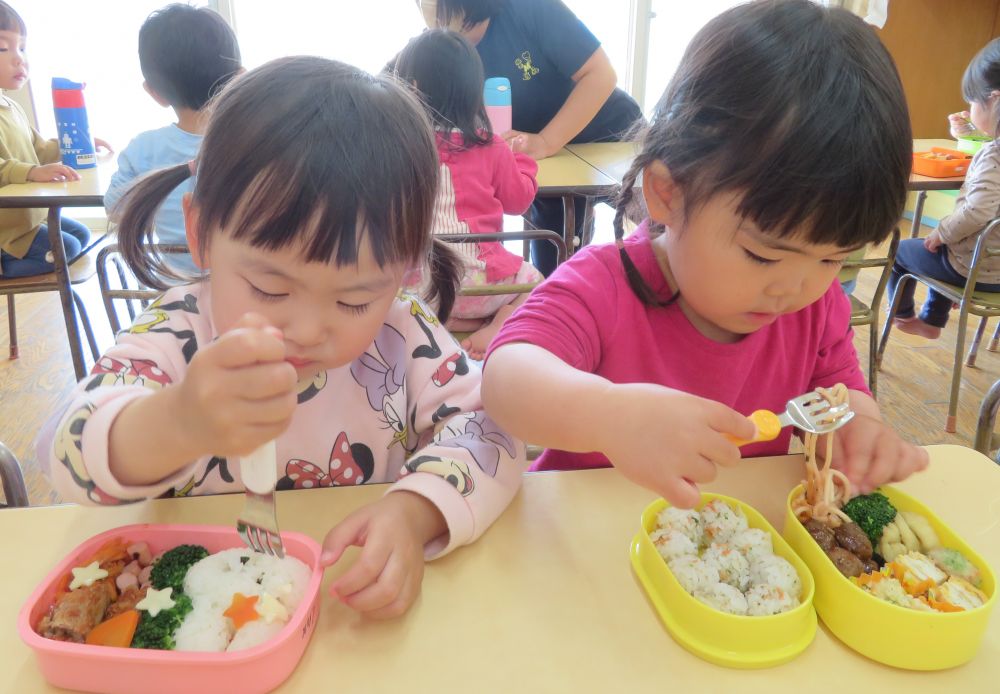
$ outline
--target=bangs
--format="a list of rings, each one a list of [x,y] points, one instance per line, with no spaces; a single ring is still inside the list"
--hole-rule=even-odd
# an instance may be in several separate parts
[[[300,58],[277,60],[284,81],[303,93],[292,99],[303,107],[282,112],[283,119],[245,118],[244,113],[274,110],[259,88],[242,88],[223,93],[206,136],[194,196],[199,208],[199,238],[208,238],[215,229],[258,248],[273,250],[289,246],[302,248],[304,261],[349,265],[357,262],[359,250],[366,240],[379,266],[400,262],[414,264],[425,257],[430,245],[429,224],[437,182],[437,156],[430,127],[417,102],[390,77],[374,77],[350,67]],[[267,65],[233,82],[245,87],[247,79],[265,83],[271,77]],[[247,140],[258,144],[247,148]]]
[[[23,37],[27,37],[26,26],[18,13],[5,3],[0,3],[0,30],[16,32]]]

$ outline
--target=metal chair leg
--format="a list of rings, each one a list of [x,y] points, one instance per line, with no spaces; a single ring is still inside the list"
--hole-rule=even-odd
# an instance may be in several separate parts
[[[98,349],[92,326],[89,319],[89,315],[81,298],[74,289],[72,292],[74,301],[92,354],[95,363],[101,358]]]
[[[919,237],[922,216],[922,212],[927,195],[926,191],[921,190],[917,192],[915,207],[911,229],[910,238],[915,238]]]
[[[7,301],[8,326],[9,332],[9,360],[15,360],[19,358],[19,352],[17,338],[15,308],[15,296],[12,294],[7,294]]]
[[[0,443],[0,477],[7,507],[28,507],[29,503],[26,487],[20,466],[15,456],[4,444]]]
[[[904,282],[913,282],[917,281],[911,275],[904,275],[900,279],[896,286],[896,291],[892,299],[889,312],[888,312],[883,326],[876,356],[876,367],[881,368],[885,349],[896,313],[898,309],[898,303],[901,301],[902,295],[901,289],[905,286]]]
[[[945,431],[951,433],[956,433],[958,401],[963,363],[963,354],[965,345],[968,317],[968,308],[963,301],[960,311],[951,388],[950,394],[948,415],[946,420]]]
[[[972,343],[965,361],[965,366],[974,368],[980,344],[984,335],[986,326],[988,321],[988,317],[983,316],[978,327]]]
[[[992,352],[997,352],[1000,347],[1000,322],[998,322],[989,345],[987,349]]]
[[[1000,404],[1000,379],[992,385],[980,406],[974,448],[985,455],[989,455],[992,443],[993,433]]]

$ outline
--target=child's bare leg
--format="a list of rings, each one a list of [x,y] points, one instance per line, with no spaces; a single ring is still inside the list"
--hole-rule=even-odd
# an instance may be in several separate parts
[[[445,323],[449,331],[456,332],[471,332],[480,329],[489,322],[487,319],[477,318],[451,318]]]
[[[942,328],[930,325],[922,320],[917,316],[906,318],[894,318],[894,325],[897,329],[905,333],[923,337],[927,339],[937,339],[941,335]]]
[[[471,359],[480,360],[484,358],[490,342],[500,329],[508,317],[513,313],[515,309],[527,299],[528,294],[521,294],[514,301],[500,308],[493,317],[491,321],[470,335],[461,344]]]

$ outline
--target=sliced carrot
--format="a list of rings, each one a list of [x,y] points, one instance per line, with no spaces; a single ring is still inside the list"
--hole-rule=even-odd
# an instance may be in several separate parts
[[[248,622],[258,620],[260,615],[256,610],[255,605],[259,598],[258,595],[246,596],[241,593],[234,593],[230,607],[222,614],[233,621],[234,629],[238,630]]]
[[[97,625],[86,635],[86,644],[127,648],[131,643],[140,618],[139,612],[133,609],[121,613]]]

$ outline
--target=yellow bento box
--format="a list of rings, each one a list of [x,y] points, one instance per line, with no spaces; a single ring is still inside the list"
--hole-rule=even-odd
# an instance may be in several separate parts
[[[675,577],[653,544],[650,535],[657,525],[657,515],[669,504],[660,498],[648,505],[642,513],[641,528],[633,539],[630,552],[633,569],[665,627],[681,646],[701,658],[718,665],[746,669],[770,667],[789,661],[805,650],[814,638],[817,625],[816,613],[813,607],[814,581],[805,564],[760,513],[750,506],[736,499],[719,494],[703,493],[698,509],[714,499],[718,499],[742,510],[751,528],[760,528],[771,535],[774,554],[784,558],[794,567],[802,583],[802,592],[799,605],[788,612],[767,616],[740,616],[719,611],[700,602],[685,590]]]
[[[913,511],[926,517],[944,546],[960,551],[980,570],[982,577],[981,589],[989,598],[982,607],[967,611],[947,613],[917,611],[888,603],[866,592],[840,573],[791,510],[791,502],[800,492],[800,486],[792,490],[787,500],[784,537],[809,568],[815,580],[815,609],[831,632],[852,649],[874,660],[895,667],[914,670],[940,670],[958,666],[972,659],[977,653],[996,600],[996,579],[989,565],[934,513],[915,499],[892,487],[883,487],[879,489],[899,511]]]

